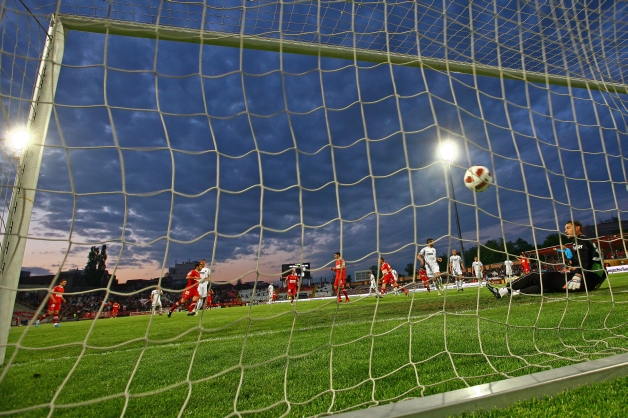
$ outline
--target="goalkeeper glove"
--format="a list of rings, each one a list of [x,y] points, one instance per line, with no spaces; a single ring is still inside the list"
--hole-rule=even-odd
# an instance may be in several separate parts
[[[572,277],[572,278],[567,284],[567,288],[572,291],[576,291],[580,289],[581,285],[582,278],[580,276],[576,275]]]

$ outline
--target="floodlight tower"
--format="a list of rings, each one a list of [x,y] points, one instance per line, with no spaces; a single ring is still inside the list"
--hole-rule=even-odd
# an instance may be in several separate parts
[[[455,157],[456,149],[453,143],[449,142],[445,142],[440,146],[439,150],[440,156],[442,160],[447,166],[447,171],[450,183],[455,216],[457,229],[461,252],[461,258],[465,264],[465,256],[460,224],[455,193],[454,185],[452,177],[451,169],[451,165]]]

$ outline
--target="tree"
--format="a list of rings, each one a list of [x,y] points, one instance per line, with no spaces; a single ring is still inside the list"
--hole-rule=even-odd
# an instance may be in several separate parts
[[[411,263],[407,264],[404,270],[407,274],[407,276],[412,277],[413,277],[415,271],[414,268],[414,263]]]
[[[85,270],[86,275],[92,274],[96,272],[98,264],[99,256],[99,250],[96,246],[92,246],[88,255],[88,260],[86,265]]]
[[[102,252],[97,246],[92,246],[88,255],[88,259],[87,263],[85,267],[85,277],[87,283],[93,286],[99,286],[102,284],[100,282],[102,278],[105,271],[107,255],[106,252],[106,245],[102,245]]]
[[[512,259],[524,252],[534,250],[535,246],[529,243],[522,238],[518,238],[515,242],[509,241],[505,243],[502,238],[486,241],[486,243],[476,247],[472,247],[465,251],[464,258],[464,263],[465,267],[471,266],[475,255],[484,265],[501,263],[508,258]],[[539,248],[557,246],[564,242],[564,237],[562,237],[563,241],[561,243],[561,236],[557,233],[553,233],[548,235],[542,244],[539,244]]]
[[[100,254],[98,258],[97,267],[98,272],[104,274],[106,267],[107,254],[106,249],[107,247],[105,243],[101,248]]]
[[[478,247],[476,246],[477,247],[472,247],[465,251],[464,256],[464,266],[468,268],[472,265],[473,259],[477,255],[477,251]]]
[[[519,237],[515,242],[509,241],[504,244],[503,238],[500,238],[495,240],[489,240],[479,248],[477,247],[472,247],[465,251],[464,264],[466,267],[471,265],[475,256],[477,256],[484,265],[502,263],[509,255],[511,259],[519,255],[523,252],[532,250],[536,247]],[[545,244],[541,246],[546,246]]]
[[[481,260],[483,264],[490,264],[501,263],[506,259],[507,245],[504,245],[504,242],[502,238],[495,240],[488,240],[484,246],[481,250]]]
[[[551,247],[558,246],[565,243],[567,238],[563,237],[562,241],[559,233],[554,233],[547,236],[541,247],[543,248],[547,247]]]
[[[439,268],[442,274],[443,273],[448,272],[448,254],[446,253],[444,253],[439,256],[436,256],[442,259],[440,260],[442,261],[438,262]]]
[[[516,242],[515,240],[514,246],[514,250],[517,255],[522,253],[523,252],[533,250],[535,249],[534,245],[530,244],[526,241],[521,238],[518,238]]]

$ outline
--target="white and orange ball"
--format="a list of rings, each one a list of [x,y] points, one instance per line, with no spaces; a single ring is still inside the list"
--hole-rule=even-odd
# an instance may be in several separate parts
[[[466,172],[464,176],[464,182],[466,187],[475,192],[482,192],[488,189],[492,182],[492,177],[490,172],[488,168],[483,166],[474,166],[469,168]]]

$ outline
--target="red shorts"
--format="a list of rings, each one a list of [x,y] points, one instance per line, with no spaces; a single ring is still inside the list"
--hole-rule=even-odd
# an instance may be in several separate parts
[[[288,290],[288,294],[291,295],[295,295],[297,290],[297,288],[296,287],[292,288],[294,287],[289,287]]]
[[[340,276],[336,276],[334,283],[334,287],[344,287],[347,279]]]
[[[389,283],[393,285],[396,283],[394,277],[391,273],[389,273],[382,278],[382,282],[384,285]]]
[[[190,289],[182,291],[182,295],[181,299],[183,300],[187,300],[194,297],[199,297],[198,288],[199,287],[194,287]]]
[[[61,303],[57,303],[52,301],[49,301],[48,304],[48,311],[60,311],[61,305]]]

